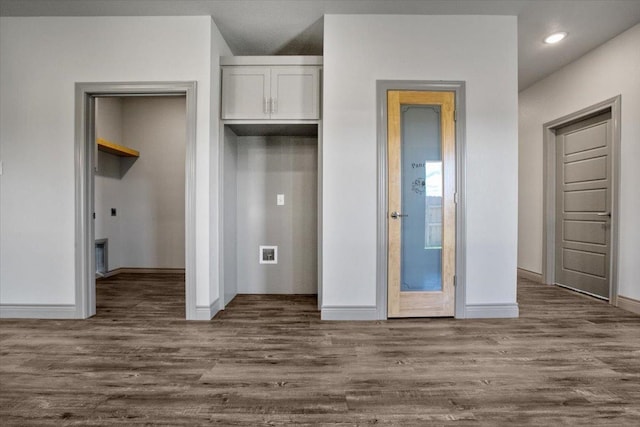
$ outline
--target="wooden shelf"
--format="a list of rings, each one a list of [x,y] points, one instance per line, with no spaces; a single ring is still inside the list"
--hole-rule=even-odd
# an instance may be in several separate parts
[[[98,150],[119,156],[124,157],[139,157],[140,154],[137,150],[114,143],[101,138],[97,138],[97,144]]]

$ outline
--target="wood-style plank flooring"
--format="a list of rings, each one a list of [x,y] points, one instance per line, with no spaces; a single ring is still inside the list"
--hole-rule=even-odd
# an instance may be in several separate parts
[[[97,284],[98,315],[88,320],[0,320],[0,426],[27,425],[160,425],[183,426],[206,425],[236,426],[309,425],[351,426],[357,425],[429,426],[433,425],[490,426],[640,426],[640,316],[558,288],[520,280],[518,293],[521,313],[520,319],[488,320],[418,319],[371,322],[320,322],[313,296],[239,296],[211,322],[184,322],[184,285],[182,275],[120,275]]]

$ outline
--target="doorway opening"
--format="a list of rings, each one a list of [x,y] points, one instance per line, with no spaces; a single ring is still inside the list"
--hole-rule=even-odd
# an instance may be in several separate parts
[[[108,265],[104,266],[106,277],[115,273],[177,273],[185,278],[176,281],[184,284],[186,319],[196,319],[195,277],[195,82],[175,83],[80,83],[76,84],[76,295],[77,317],[86,318],[96,315],[96,239],[109,239]],[[130,116],[123,115],[123,126],[115,125],[113,112],[126,110],[135,113]],[[154,133],[148,126],[154,122],[163,126]],[[176,138],[182,141],[182,145],[172,146]],[[159,112],[161,116],[152,119],[149,114]],[[161,212],[154,208],[159,205],[166,206]],[[169,129],[171,122],[180,124]],[[97,111],[105,112],[98,118]]]
[[[155,296],[152,287],[169,288],[173,286],[184,289],[185,249],[185,165],[186,113],[185,96],[171,96],[97,96],[95,100],[95,131],[97,147],[94,180],[94,230],[96,241],[109,241],[107,258],[100,273],[100,265],[96,264],[97,296],[105,295],[103,288],[109,287],[109,293],[124,292],[125,285],[142,287],[139,299],[130,301],[129,309],[159,311],[165,306],[160,297],[154,299],[154,307],[143,296]],[[121,274],[129,274],[127,284],[121,283]],[[97,297],[97,315],[104,304]],[[167,289],[159,294],[172,295]],[[100,259],[96,252],[96,263]],[[180,317],[184,317],[184,306]]]
[[[544,124],[544,188],[543,283],[557,285],[607,301],[617,306],[617,265],[620,127],[620,95],[574,113]]]

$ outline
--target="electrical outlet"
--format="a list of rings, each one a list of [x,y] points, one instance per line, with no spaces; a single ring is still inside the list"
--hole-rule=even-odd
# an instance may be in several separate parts
[[[277,205],[280,206],[284,205],[285,203],[285,195],[283,194],[277,194]]]

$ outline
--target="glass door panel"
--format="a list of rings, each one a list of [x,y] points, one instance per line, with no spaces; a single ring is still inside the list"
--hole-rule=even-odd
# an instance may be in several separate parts
[[[440,106],[424,105],[402,105],[400,121],[401,125],[401,210],[402,214],[401,239],[401,292],[422,291],[442,291],[442,274],[443,174],[441,136],[441,113]]]

